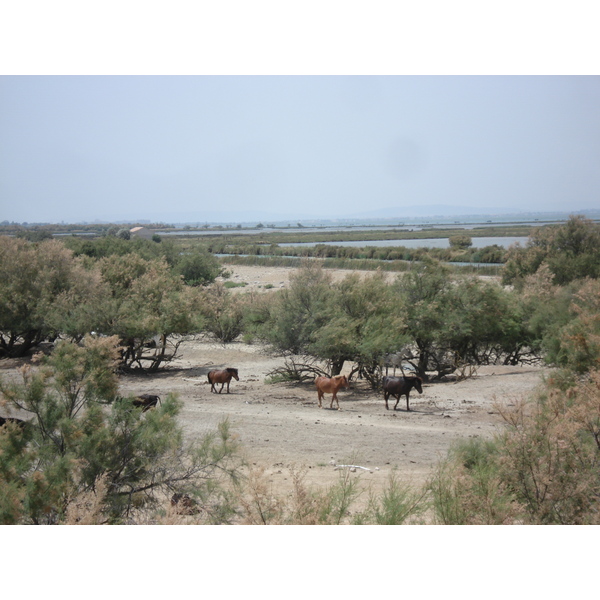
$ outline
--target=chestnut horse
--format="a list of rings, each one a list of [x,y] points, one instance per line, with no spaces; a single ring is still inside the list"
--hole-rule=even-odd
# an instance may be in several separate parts
[[[337,396],[337,392],[341,387],[350,388],[347,377],[344,375],[338,375],[331,378],[323,377],[317,377],[315,380],[315,384],[317,388],[319,408],[322,408],[322,399],[325,393],[333,393],[330,408],[333,408],[333,401],[335,400],[337,404],[337,409],[340,410],[339,403]]]
[[[234,368],[227,368],[224,370],[213,370],[208,373],[208,380],[211,385],[211,392],[217,393],[215,386],[216,383],[221,383],[221,387],[218,393],[221,393],[226,382],[227,386],[227,393],[229,393],[229,385],[233,376],[239,382],[238,369]]]

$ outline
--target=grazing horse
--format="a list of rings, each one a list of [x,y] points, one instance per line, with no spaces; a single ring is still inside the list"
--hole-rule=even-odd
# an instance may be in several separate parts
[[[157,404],[160,404],[160,397],[156,395],[146,394],[142,394],[132,401],[135,407],[143,407],[142,413],[148,410],[157,406]]]
[[[322,408],[322,399],[325,393],[333,393],[330,406],[331,409],[333,406],[333,401],[335,400],[337,404],[337,409],[340,410],[339,403],[337,396],[337,392],[341,387],[350,388],[349,383],[346,375],[338,375],[331,378],[323,377],[317,377],[315,380],[315,384],[317,388],[319,408]]]
[[[208,380],[211,385],[211,392],[217,393],[215,386],[215,384],[221,383],[221,387],[218,393],[221,393],[226,382],[227,386],[227,393],[229,393],[229,385],[233,376],[239,382],[238,369],[234,368],[227,368],[224,370],[213,370],[208,373]]]
[[[406,395],[407,411],[410,411],[409,404],[409,396],[410,392],[413,387],[422,395],[422,379],[416,376],[410,377],[391,377],[385,376],[382,381],[386,409],[389,410],[388,399],[390,395],[398,399],[397,400],[394,409],[395,411],[400,399],[400,395]]]

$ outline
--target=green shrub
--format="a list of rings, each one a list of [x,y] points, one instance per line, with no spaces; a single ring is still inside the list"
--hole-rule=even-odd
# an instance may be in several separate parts
[[[10,426],[0,428],[0,523],[49,524],[90,521],[90,510],[78,515],[83,499],[94,499],[93,523],[133,523],[155,518],[152,511],[162,507],[165,498],[176,492],[185,493],[194,498],[203,512],[205,522],[227,522],[233,514],[224,485],[228,479],[236,479],[239,462],[236,456],[237,447],[225,421],[218,430],[193,443],[185,443],[177,419],[181,404],[173,394],[164,398],[160,406],[145,413],[132,405],[132,398],[117,398],[118,383],[115,373],[118,355],[116,338],[86,339],[84,347],[62,342],[40,368],[24,369],[22,384],[0,381],[0,390],[8,407],[25,411],[30,416],[24,429]]]
[[[518,515],[518,504],[500,474],[498,451],[494,442],[476,438],[457,442],[450,451],[447,458],[437,465],[428,485],[433,499],[433,508],[436,521],[446,525],[486,524],[511,524]]]

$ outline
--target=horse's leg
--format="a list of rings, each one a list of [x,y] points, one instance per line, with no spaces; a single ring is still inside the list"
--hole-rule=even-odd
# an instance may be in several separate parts
[[[219,391],[219,393],[220,395],[222,391],[224,386],[224,381],[221,385],[221,387]]]
[[[410,411],[409,404],[409,394],[408,391],[406,395],[407,411]]]
[[[394,407],[394,411],[395,411],[397,407],[400,400],[400,394],[396,395],[398,396],[393,395],[396,399],[397,397],[396,403]]]
[[[322,397],[323,395],[321,391],[319,389],[318,391],[318,402],[319,408],[322,408]]]
[[[386,410],[390,410],[389,409],[388,403],[389,393],[384,391],[384,398],[386,406]]]
[[[228,380],[227,383],[227,394],[229,394],[229,388],[230,380]]]
[[[337,410],[340,410],[339,401],[337,397],[337,392],[338,391],[334,392],[332,399],[331,408],[333,404],[333,400],[334,398],[337,404]]]

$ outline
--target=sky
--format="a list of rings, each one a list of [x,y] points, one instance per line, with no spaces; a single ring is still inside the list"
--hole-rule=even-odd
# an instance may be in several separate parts
[[[573,3],[573,16],[560,11],[531,12],[542,42],[537,44],[526,24],[530,2],[518,3],[519,21],[511,19],[507,3],[493,15],[503,30],[474,29],[470,22],[452,27],[451,17],[460,18],[460,1],[450,14],[441,2],[435,24],[428,11],[408,16],[427,25],[425,35],[410,32],[400,19],[384,19],[376,8],[368,14],[347,3],[325,2],[318,22],[300,10],[287,19],[299,27],[276,30],[269,21],[256,28],[258,16],[238,3],[238,20],[231,19],[231,1],[218,15],[201,14],[226,28],[213,30],[198,18],[178,21],[181,31],[170,31],[166,14],[127,12],[136,3],[126,2],[117,9],[124,22],[111,20],[109,12],[96,12],[88,21],[101,23],[98,29],[80,30],[40,3],[35,24],[26,9],[9,7],[23,27],[6,27],[0,51],[0,221],[32,222],[132,221],[193,222],[328,218],[401,217],[422,210],[457,212],[573,211],[600,208],[600,76],[585,62],[582,70],[565,61],[565,46],[589,57],[588,36],[556,31],[561,23],[589,23]],[[492,60],[500,54],[504,60],[511,49],[516,53],[506,67]],[[195,55],[181,41],[193,38],[199,46]],[[551,66],[529,59],[542,55],[550,57]],[[136,23],[139,46],[126,20]],[[156,35],[156,23],[160,22],[167,36]],[[511,47],[497,43],[511,34]],[[257,2],[271,11],[279,4]],[[335,22],[339,45],[328,24]],[[175,58],[168,53],[169,46],[180,50]],[[435,36],[442,45],[426,47]],[[339,7],[353,7],[341,15]],[[356,35],[362,25],[366,35]]]
[[[556,76],[0,76],[0,221],[65,222],[132,219],[201,220],[230,215],[233,222],[249,212],[300,217],[343,218],[416,206],[441,205],[512,211],[578,210],[600,207],[600,77]]]

